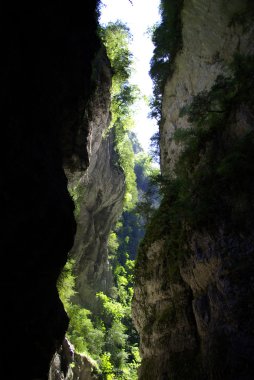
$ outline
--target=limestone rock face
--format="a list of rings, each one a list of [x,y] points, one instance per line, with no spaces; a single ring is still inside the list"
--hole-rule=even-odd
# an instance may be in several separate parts
[[[161,168],[163,173],[173,170],[180,148],[172,140],[172,136],[177,128],[188,128],[188,123],[185,117],[179,118],[179,111],[185,105],[190,103],[193,96],[202,91],[210,89],[219,74],[228,74],[228,66],[232,61],[234,54],[254,54],[253,37],[253,22],[250,16],[248,20],[248,12],[244,13],[248,5],[249,13],[251,6],[247,1],[234,0],[229,3],[222,0],[209,1],[203,0],[185,0],[181,15],[182,23],[182,33],[183,47],[181,51],[177,56],[175,62],[175,70],[173,75],[166,84],[164,91],[162,110],[163,123],[160,130],[161,152]],[[245,20],[244,24],[233,21],[239,13]]]
[[[75,215],[77,227],[73,246],[69,253],[69,258],[75,259],[76,295],[71,301],[94,312],[96,301],[96,291],[108,292],[111,285],[111,270],[108,263],[107,248],[107,242],[109,231],[121,210],[125,190],[124,175],[117,165],[117,159],[114,147],[112,132],[106,133],[110,122],[110,94],[112,75],[110,63],[107,57],[105,48],[101,46],[93,59],[91,81],[92,79],[91,93],[84,110],[74,146],[80,146],[87,154],[87,166],[83,165],[83,156],[76,151],[64,164],[64,168],[68,181],[69,190],[74,197],[76,206]],[[54,355],[50,365],[49,380],[90,380],[97,379],[96,367],[92,360],[84,355],[77,354],[69,341],[65,338],[61,346]]]
[[[184,259],[178,262],[170,251],[167,233],[152,241],[145,242],[138,262],[133,304],[133,318],[141,339],[140,345],[142,360],[139,376],[141,380],[193,379],[197,380],[218,379],[236,380],[241,379],[251,380],[254,375],[253,359],[254,355],[253,316],[254,310],[253,300],[254,278],[252,274],[254,266],[253,257],[254,244],[253,233],[249,230],[241,233],[233,232],[231,222],[222,221],[212,230],[204,224],[202,233],[189,229],[186,239],[186,254]],[[253,6],[250,2],[235,0],[230,3],[224,0],[207,1],[203,0],[185,0],[181,14],[183,47],[176,57],[174,73],[165,85],[162,107],[162,122],[160,127],[161,141],[161,168],[164,175],[172,174],[182,148],[171,139],[177,128],[190,128],[187,117],[179,117],[179,111],[185,105],[191,103],[194,95],[211,88],[219,74],[226,75],[235,53],[250,55],[254,53]],[[235,108],[230,129],[232,135],[240,137],[247,131],[253,131],[253,112],[243,104],[239,104]],[[234,22],[239,14],[244,16],[244,22]],[[246,219],[251,217],[246,211]]]
[[[192,242],[192,255],[181,268],[181,276],[191,289],[193,297],[192,306],[196,324],[205,366],[209,366],[213,360],[217,365],[217,375],[215,368],[208,368],[217,377],[222,375],[224,369],[230,364],[230,372],[227,376],[234,379],[243,377],[250,378],[254,375],[252,363],[254,338],[252,333],[253,329],[253,321],[252,317],[254,309],[253,300],[254,279],[252,272],[254,262],[253,258],[254,246],[253,236],[238,236],[228,234],[224,231],[219,231],[217,236],[199,235],[194,235]]]
[[[94,310],[96,299],[95,292],[102,291],[108,293],[112,284],[111,271],[109,267],[107,249],[107,241],[110,230],[122,210],[125,187],[125,177],[117,162],[117,156],[114,150],[114,137],[112,131],[108,131],[110,120],[110,93],[112,73],[105,49],[101,48],[94,60],[93,71],[93,92],[84,115],[84,122],[88,127],[87,145],[89,165],[86,171],[81,170],[72,172],[68,167],[66,171],[70,189],[74,188],[78,195],[76,218],[77,224],[77,230],[73,247],[69,256],[75,260],[76,291],[77,291],[74,301],[81,306]]]
[[[91,82],[89,98],[81,102],[80,108],[78,128],[75,135],[72,149],[69,158],[64,160],[64,167],[70,188],[77,186],[79,181],[88,167],[91,173],[96,162],[95,156],[98,156],[97,152],[101,145],[103,133],[109,125],[110,121],[110,92],[112,77],[110,62],[107,56],[105,47],[101,45],[93,58],[91,65]],[[63,144],[63,149],[65,148]]]
[[[163,379],[163,374],[167,373],[169,360],[172,354],[176,352],[181,352],[197,346],[197,342],[193,320],[193,315],[191,305],[189,304],[190,292],[184,281],[169,283],[168,279],[169,275],[166,255],[162,256],[165,242],[163,240],[154,242],[148,249],[147,254],[147,262],[138,272],[138,283],[136,284],[135,295],[133,303],[133,319],[141,338],[140,347],[143,360],[140,375],[142,379]]]
[[[74,348],[69,341],[65,338],[61,347],[55,354],[51,362],[50,370],[49,375],[49,380],[94,380],[98,379],[97,369],[95,365],[90,358],[86,357],[85,355],[81,355],[74,352]]]
[[[77,231],[73,247],[69,255],[76,260],[74,269],[76,277],[77,296],[74,301],[84,307],[94,309],[95,299],[95,292],[102,291],[108,293],[112,284],[111,275],[111,270],[109,267],[107,249],[107,241],[109,233],[114,223],[122,210],[123,200],[125,189],[124,177],[123,173],[117,165],[114,156],[115,154],[113,146],[112,135],[102,140],[101,144],[98,150],[91,156],[89,168],[79,182],[83,189],[80,201],[80,211],[77,217]]]

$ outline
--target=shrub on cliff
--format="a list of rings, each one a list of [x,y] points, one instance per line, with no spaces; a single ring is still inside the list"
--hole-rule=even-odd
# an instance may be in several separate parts
[[[161,0],[160,8],[161,20],[160,24],[156,26],[153,32],[152,40],[155,46],[151,63],[150,75],[153,81],[153,98],[151,102],[151,117],[155,117],[159,122],[161,118],[161,105],[163,92],[166,81],[173,73],[175,57],[182,45],[181,34],[181,24],[180,13],[182,8],[183,0]]]
[[[111,110],[112,118],[110,128],[114,129],[116,151],[118,155],[118,163],[124,171],[126,182],[126,188],[124,202],[124,209],[127,210],[133,208],[137,201],[137,197],[136,178],[134,170],[135,162],[133,147],[129,137],[129,133],[133,126],[132,110],[131,107],[137,98],[139,93],[137,87],[128,83],[132,68],[132,56],[129,50],[129,44],[131,37],[128,27],[119,21],[114,23],[110,23],[105,27],[101,29],[101,37],[106,47],[107,53],[110,60],[113,71],[111,98]]]
[[[181,116],[187,116],[191,127],[187,129],[178,129],[175,133],[174,138],[176,143],[181,143],[183,149],[175,166],[173,175],[166,177],[157,176],[157,181],[161,190],[163,199],[159,208],[152,217],[148,226],[146,234],[139,251],[138,259],[139,267],[145,263],[144,257],[148,246],[154,241],[163,238],[170,261],[170,266],[176,274],[179,263],[188,251],[188,231],[207,229],[211,232],[223,223],[238,233],[253,228],[254,180],[254,133],[250,125],[237,131],[237,112],[244,108],[250,116],[253,112],[253,91],[254,79],[253,75],[254,61],[253,55],[245,57],[237,55],[231,65],[232,73],[229,77],[219,76],[210,91],[203,91],[193,98],[192,102],[182,109]]]

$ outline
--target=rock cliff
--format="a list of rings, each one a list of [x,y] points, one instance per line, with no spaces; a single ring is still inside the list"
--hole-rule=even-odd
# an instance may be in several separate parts
[[[114,139],[113,130],[109,130],[110,118],[110,94],[112,73],[105,49],[101,49],[94,62],[94,91],[89,103],[87,111],[85,116],[89,130],[87,141],[89,165],[86,171],[73,174],[67,170],[70,192],[76,195],[76,214],[77,230],[73,246],[69,257],[75,260],[74,272],[76,277],[76,288],[77,294],[73,301],[81,306],[94,311],[96,300],[95,292],[102,291],[108,294],[112,285],[111,272],[108,261],[107,242],[109,233],[114,224],[122,211],[125,188],[125,177],[117,162],[117,155],[114,149]]]
[[[77,219],[77,230],[73,247],[69,255],[75,260],[74,272],[76,277],[76,285],[77,295],[74,301],[81,306],[94,311],[96,298],[95,293],[101,291],[108,295],[112,286],[111,270],[109,266],[107,243],[109,233],[120,214],[122,210],[125,189],[124,174],[117,164],[113,143],[113,137],[111,133],[109,136],[102,141],[100,146],[95,154],[91,156],[90,166],[79,182],[83,186],[83,193],[80,198],[80,210]]]
[[[75,352],[74,347],[69,341],[65,338],[61,346],[53,356],[50,368],[49,375],[49,380],[76,380],[74,379],[83,380],[97,380],[98,376],[96,364],[92,359],[84,355],[81,355]]]
[[[183,200],[178,197],[176,202],[173,186],[166,194],[158,211],[152,220],[140,249],[137,265],[136,282],[133,304],[133,318],[140,335],[142,362],[139,375],[141,380],[158,379],[204,379],[250,380],[254,377],[253,294],[254,287],[253,268],[254,233],[251,226],[253,201],[253,182],[250,173],[245,177],[245,166],[239,156],[230,170],[221,165],[209,178],[213,165],[209,153],[214,152],[214,165],[218,162],[229,163],[235,154],[232,147],[242,143],[244,139],[252,146],[253,118],[253,99],[247,83],[253,80],[253,67],[245,78],[246,98],[240,96],[240,83],[229,101],[227,117],[213,126],[215,132],[202,140],[197,155],[188,160],[182,156],[182,152],[189,154],[198,148],[191,144],[188,151],[174,139],[175,131],[193,129],[193,124],[187,116],[181,116],[181,110],[198,99],[210,99],[212,106],[219,104],[218,98],[211,100],[215,83],[218,87],[218,79],[233,76],[230,67],[236,55],[253,57],[253,4],[247,1],[203,0],[185,0],[181,12],[182,34],[182,48],[175,58],[174,71],[165,85],[162,106],[162,119],[160,127],[161,167],[164,177],[176,182],[179,177],[182,181],[178,193],[190,198],[183,208],[179,206]],[[195,224],[189,216],[198,215],[202,204],[202,225]],[[248,162],[253,163],[253,156],[247,154],[247,148],[240,151]],[[208,116],[198,127],[208,130],[210,120]],[[231,88],[222,86],[224,97],[228,96]],[[195,111],[202,111],[200,101]],[[230,150],[231,154],[225,159],[224,154]],[[177,211],[175,216],[172,206]]]
[[[105,48],[101,47],[93,60],[92,81],[92,91],[84,113],[82,122],[88,131],[86,141],[84,141],[84,133],[80,133],[77,139],[77,145],[87,149],[88,157],[88,165],[86,169],[80,165],[80,156],[75,156],[79,165],[73,166],[68,163],[64,165],[66,175],[68,179],[68,188],[75,202],[75,216],[77,227],[73,246],[69,253],[69,259],[74,259],[75,290],[76,294],[72,297],[71,302],[96,314],[97,301],[96,293],[102,291],[109,295],[112,287],[112,270],[109,264],[107,243],[109,234],[117,219],[122,211],[125,191],[125,176],[118,163],[118,157],[115,151],[113,129],[109,129],[111,119],[110,114],[111,99],[110,95],[112,75],[110,63],[107,57]],[[49,380],[72,379],[81,379],[86,380],[98,378],[96,363],[90,357],[76,353],[66,338],[61,346],[52,359]]]
[[[1,6],[1,69],[1,165],[1,211],[2,292],[1,302],[2,336],[1,374],[3,378],[16,379],[20,376],[27,379],[47,379],[50,360],[64,336],[68,321],[56,289],[56,281],[72,246],[76,227],[73,213],[74,205],[67,190],[67,180],[62,166],[63,162],[73,171],[87,166],[88,158],[87,149],[82,145],[82,151],[77,143],[79,134],[83,133],[83,141],[87,140],[88,130],[87,125],[81,122],[91,89],[91,63],[100,46],[97,36],[97,24],[95,15],[96,1],[79,1],[72,5],[68,2],[53,1],[49,2],[3,2]]]

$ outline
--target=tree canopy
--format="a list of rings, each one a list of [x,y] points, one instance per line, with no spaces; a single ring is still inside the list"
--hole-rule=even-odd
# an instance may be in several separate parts
[[[133,112],[131,107],[139,95],[139,91],[137,86],[130,84],[129,79],[131,74],[133,59],[129,49],[129,43],[131,39],[130,31],[127,26],[119,21],[113,23],[109,23],[106,27],[101,29],[101,33],[102,39],[106,47],[107,53],[110,60],[113,72],[111,96],[111,109],[112,119],[110,128],[113,128],[115,137],[115,148],[118,155],[118,161],[124,172],[126,181],[126,187],[124,205],[125,210],[133,208],[137,201],[137,197],[136,178],[134,170],[135,160],[133,146],[130,137],[130,132],[134,125],[133,116]]]

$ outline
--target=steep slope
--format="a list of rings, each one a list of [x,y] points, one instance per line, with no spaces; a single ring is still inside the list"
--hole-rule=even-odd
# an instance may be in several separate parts
[[[233,380],[253,378],[254,368],[252,359],[254,355],[253,318],[253,252],[254,248],[253,219],[253,142],[253,99],[252,95],[253,73],[253,5],[248,1],[223,1],[185,0],[181,11],[182,37],[182,48],[175,57],[174,71],[165,85],[162,104],[162,117],[160,128],[161,167],[164,178],[164,198],[160,207],[150,223],[139,253],[136,272],[136,285],[133,304],[134,321],[140,334],[142,362],[139,379],[227,379]]]
[[[83,190],[79,199],[80,205],[80,211],[77,217],[77,231],[74,244],[69,256],[75,260],[74,272],[76,277],[76,286],[77,294],[74,301],[81,306],[94,311],[95,307],[96,298],[95,294],[100,291],[110,295],[110,289],[112,285],[112,276],[108,261],[108,253],[107,244],[109,232],[119,216],[122,210],[123,200],[125,191],[124,174],[114,160],[116,153],[114,152],[112,135],[103,140],[97,152],[91,158],[90,165],[85,175],[81,178]]]
[[[118,163],[118,157],[115,151],[114,136],[113,129],[109,129],[111,118],[110,108],[111,104],[112,69],[104,46],[102,46],[93,59],[92,80],[92,91],[83,116],[83,125],[88,129],[86,145],[84,139],[84,133],[80,133],[77,137],[77,146],[87,147],[89,165],[85,171],[81,165],[73,169],[72,165],[65,165],[65,170],[68,180],[68,188],[75,204],[75,216],[77,227],[73,246],[69,253],[69,260],[73,260],[74,264],[72,271],[75,278],[75,294],[70,301],[80,309],[87,309],[95,316],[99,305],[95,294],[101,291],[109,295],[112,287],[112,269],[109,264],[107,243],[110,231],[122,211],[125,191],[125,176]],[[85,378],[83,379],[98,378],[98,374],[93,373],[96,369],[96,362],[87,355],[81,355],[76,352],[74,347],[65,339],[61,347],[55,354],[52,361],[50,371],[50,379],[55,380],[59,378],[74,379]],[[88,337],[84,334],[79,338],[85,341]],[[80,155],[76,157],[80,162]]]
[[[96,292],[102,291],[108,294],[112,285],[111,278],[111,272],[109,268],[107,250],[107,242],[109,233],[111,229],[121,212],[125,189],[123,172],[118,168],[114,162],[114,154],[112,136],[102,142],[97,154],[95,166],[90,166],[84,179],[84,200],[80,207],[80,213],[77,222],[77,232],[74,245],[70,254],[75,260],[75,273],[77,277],[77,282],[78,302],[81,306],[93,310],[93,304]]]
[[[93,68],[93,82],[94,90],[84,117],[88,126],[88,135],[87,139],[89,166],[85,172],[66,170],[69,181],[69,189],[75,200],[77,229],[73,247],[70,253],[69,257],[75,260],[74,272],[76,277],[76,292],[75,303],[94,311],[95,296],[96,292],[101,291],[108,293],[111,286],[111,272],[108,265],[107,248],[108,235],[113,225],[121,212],[125,188],[125,178],[123,172],[117,164],[117,156],[114,150],[113,135],[113,130],[106,133],[110,122],[110,94],[112,74],[110,65],[106,53],[105,48],[101,48],[94,61]]]

